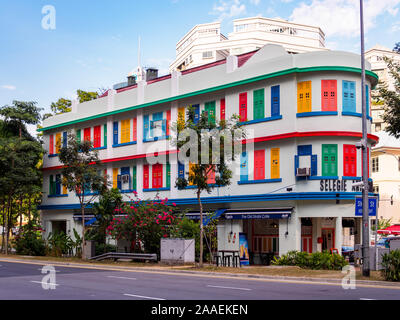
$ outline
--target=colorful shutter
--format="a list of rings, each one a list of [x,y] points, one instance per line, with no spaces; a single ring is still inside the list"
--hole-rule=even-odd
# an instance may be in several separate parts
[[[195,114],[194,123],[197,124],[199,123],[200,119],[200,105],[196,104],[198,105],[193,105],[194,110]]]
[[[304,81],[298,83],[298,113],[311,112],[312,108],[311,99],[312,98],[311,91],[311,81]]]
[[[317,155],[311,155],[311,176],[317,176],[318,174],[318,159]]]
[[[357,156],[356,147],[353,145],[343,145],[343,176],[352,177],[356,177],[357,175]]]
[[[335,144],[323,144],[322,147],[322,175],[325,176],[336,176],[338,175],[337,171],[337,152],[338,154],[337,145]]]
[[[143,168],[143,189],[149,189],[149,165],[144,165]]]
[[[185,177],[185,168],[184,164],[183,164],[179,162],[178,163],[178,178],[184,179]]]
[[[137,118],[133,118],[133,133],[132,140],[133,142],[137,142]]]
[[[253,93],[253,114],[254,120],[259,119],[263,119],[265,116],[265,98],[264,100],[265,94],[264,89],[258,89],[260,90],[255,90]]]
[[[226,120],[226,101],[225,99],[221,99],[220,102],[220,120]]]
[[[212,102],[206,102],[205,105],[205,112],[207,113],[208,123],[211,124],[215,124],[216,120],[215,115],[216,117],[216,105],[215,101],[210,101]]]
[[[119,143],[119,136],[118,138],[119,132],[119,126],[118,122],[114,122],[113,125],[113,143],[114,145],[118,145]]]
[[[321,80],[321,102],[322,100],[321,109],[323,111],[337,111],[337,80]]]
[[[101,126],[98,126],[94,127],[94,142],[93,147],[96,148],[100,148],[101,146]]]
[[[242,122],[246,122],[247,120],[247,93],[241,93],[239,96],[239,111],[240,121]]]
[[[65,181],[66,180],[62,179],[62,193],[63,195],[67,195],[68,194],[68,190],[66,184],[65,185]]]
[[[118,168],[114,168],[113,171],[113,188],[118,188],[118,178],[119,170]]]
[[[103,145],[106,149],[107,147],[107,124],[104,124],[103,129]]]
[[[121,176],[126,175],[130,176],[129,177],[129,189],[131,189],[131,183],[130,168],[128,167],[124,167],[122,168],[121,169]],[[122,185],[122,177],[121,179],[121,187]]]
[[[195,164],[189,163],[189,175],[188,179],[189,181],[189,185],[194,185],[193,181],[190,181],[190,178],[194,176],[194,172],[193,171]]]
[[[185,123],[185,108],[179,108],[178,111],[178,115],[177,128],[178,132],[182,131],[184,129]]]
[[[274,148],[272,149],[271,150],[271,179],[279,179],[280,177],[280,149],[278,148]]]
[[[166,187],[169,188],[171,187],[171,167],[170,163],[167,163],[166,166]]]
[[[160,164],[156,164],[152,166],[152,188],[158,189],[156,188],[162,188],[162,182],[163,178],[162,171],[162,165]]]
[[[56,136],[56,154],[60,154],[59,153],[61,146],[61,133],[57,133]]]
[[[122,120],[121,123],[121,144],[130,142],[130,119],[126,119],[128,120]]]
[[[52,175],[50,175],[49,180],[49,193],[50,195],[54,195],[55,194],[54,181],[54,176]]]
[[[240,166],[240,181],[248,181],[248,154],[247,152],[243,152],[241,155]]]
[[[353,81],[347,81],[343,80],[342,86],[343,96],[343,106],[342,108],[344,112],[356,112],[356,83]]]
[[[135,191],[137,191],[137,167],[135,166],[133,167],[132,182],[132,189]]]
[[[91,128],[85,128],[84,131],[84,141],[89,141],[90,143],[91,139]]]
[[[264,180],[265,178],[265,150],[255,150],[254,153],[254,180]]]
[[[215,184],[216,182],[215,165],[210,165],[214,168],[210,169],[210,170],[207,177],[207,184]]]
[[[272,117],[276,116],[280,116],[280,86],[278,85],[276,86],[271,87],[271,115]]]
[[[50,135],[49,148],[49,155],[53,155],[54,153],[54,135]]]
[[[150,124],[149,115],[144,115],[143,118],[143,132],[144,140],[148,140],[149,138],[149,133],[150,131],[149,132],[150,127],[149,129]]]
[[[63,132],[63,148],[66,148],[67,147],[68,139],[68,134],[67,132]]]
[[[55,189],[55,193],[56,195],[60,195],[61,193],[61,176],[62,175],[58,174],[56,176],[56,181],[55,185],[56,185]]]
[[[81,137],[81,129],[78,129],[76,132],[76,139],[79,144],[80,144],[82,140]]]
[[[369,87],[370,86],[366,85],[366,113],[368,118],[370,115],[370,98]]]
[[[168,110],[166,116],[167,116],[166,123],[166,136],[170,136],[170,131],[171,115],[171,110]]]

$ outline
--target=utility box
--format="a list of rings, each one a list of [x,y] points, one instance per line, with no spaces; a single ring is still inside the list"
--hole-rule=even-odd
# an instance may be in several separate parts
[[[399,250],[400,250],[400,239],[395,239],[397,240],[391,240],[390,243],[390,251]]]
[[[372,245],[370,248],[370,269],[375,271],[383,269],[381,265],[383,255],[389,253],[389,249],[388,248],[378,247],[376,253],[374,245],[373,247]],[[376,254],[378,258],[378,264],[376,267]]]
[[[85,244],[84,249],[82,254],[83,258],[83,259],[87,260],[95,256],[95,241],[85,241]]]
[[[195,263],[195,239],[161,239],[161,263],[170,264],[178,264]]]

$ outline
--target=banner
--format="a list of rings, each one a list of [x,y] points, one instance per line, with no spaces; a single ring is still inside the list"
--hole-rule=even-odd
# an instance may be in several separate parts
[[[239,247],[240,257],[240,265],[243,266],[248,266],[249,264],[249,249],[248,245],[247,236],[245,233],[240,233],[239,236],[239,243],[240,249]]]

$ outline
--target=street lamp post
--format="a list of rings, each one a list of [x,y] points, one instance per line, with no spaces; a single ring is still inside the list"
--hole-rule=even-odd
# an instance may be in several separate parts
[[[362,195],[363,210],[362,223],[362,233],[363,237],[362,246],[362,254],[363,258],[362,271],[363,276],[370,277],[370,270],[369,247],[370,243],[369,220],[369,206],[368,195],[369,191],[368,176],[368,160],[367,137],[367,121],[366,98],[366,88],[365,84],[366,80],[365,69],[365,57],[364,34],[363,2],[363,0],[360,0],[360,23],[361,45],[361,60],[362,78],[361,80],[362,94],[362,160],[363,164],[362,169],[362,178],[363,182]]]

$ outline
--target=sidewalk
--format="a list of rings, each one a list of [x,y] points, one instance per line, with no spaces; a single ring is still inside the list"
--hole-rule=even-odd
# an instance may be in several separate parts
[[[338,285],[342,285],[342,279],[347,275],[340,271],[318,270],[307,270],[296,267],[262,266],[253,266],[242,268],[235,268],[217,267],[209,265],[199,268],[192,265],[178,266],[173,266],[145,263],[119,262],[98,262],[84,261],[79,259],[73,258],[32,257],[28,256],[7,256],[0,254],[0,262],[30,263],[44,265],[50,264],[54,266],[118,271],[133,272],[139,271],[188,275],[247,279],[267,281],[325,284]],[[391,282],[376,280],[380,272],[371,272],[372,280],[359,279],[360,272],[358,267],[356,285],[366,287],[384,287],[400,290],[400,282]]]

